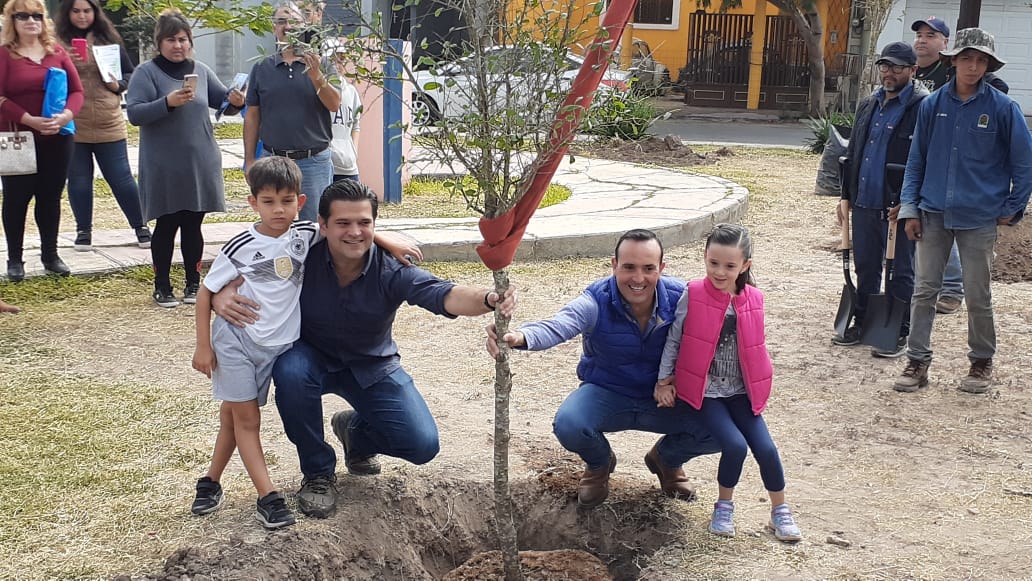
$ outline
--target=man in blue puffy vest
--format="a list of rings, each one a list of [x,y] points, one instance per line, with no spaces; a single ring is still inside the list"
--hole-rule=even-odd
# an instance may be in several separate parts
[[[601,504],[609,495],[609,479],[617,460],[604,434],[628,430],[638,430],[664,434],[644,458],[648,469],[659,477],[661,489],[667,496],[692,500],[696,494],[681,466],[684,462],[701,455],[719,452],[719,447],[701,423],[698,411],[679,399],[673,407],[657,407],[653,395],[664,345],[679,299],[686,285],[682,280],[663,276],[663,246],[653,232],[636,228],[620,236],[612,261],[613,275],[594,282],[550,319],[525,324],[517,331],[508,332],[500,338],[512,348],[536,351],[547,349],[581,335],[584,349],[576,372],[581,383],[560,406],[553,423],[553,431],[564,448],[579,455],[586,464],[578,489],[578,504],[588,508]],[[498,356],[497,334],[492,324],[488,329],[487,349],[492,356]]]

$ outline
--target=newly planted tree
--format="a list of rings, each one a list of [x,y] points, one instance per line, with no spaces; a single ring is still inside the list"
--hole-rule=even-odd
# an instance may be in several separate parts
[[[603,14],[605,3],[570,0],[433,0],[431,13],[454,12],[465,22],[452,39],[440,42],[448,61],[425,56],[404,72],[414,84],[412,100],[427,127],[419,139],[426,155],[456,176],[469,176],[449,181],[456,194],[464,197],[468,206],[481,215],[480,229],[485,239],[477,251],[493,275],[495,289],[501,296],[510,286],[508,270],[529,221],[605,75],[610,56],[633,9],[635,0],[613,0]],[[509,400],[512,383],[508,346],[501,341],[495,364],[494,479],[497,533],[508,580],[521,579],[516,532],[509,486]],[[357,49],[368,59],[370,42],[353,35],[341,43],[355,42],[354,61],[361,61]],[[498,311],[494,322],[499,338],[507,332],[510,320]],[[623,90],[622,81],[607,76],[605,90]],[[388,43],[382,38],[376,43],[385,57],[391,57]],[[377,35],[378,25],[371,23],[363,28],[362,35]],[[585,56],[573,54],[570,47],[588,46]]]

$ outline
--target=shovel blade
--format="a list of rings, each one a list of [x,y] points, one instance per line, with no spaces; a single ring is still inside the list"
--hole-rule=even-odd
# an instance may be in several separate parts
[[[844,284],[843,287],[839,305],[835,318],[834,325],[834,329],[839,336],[843,336],[852,321],[855,313],[856,300],[856,289],[850,284]]]
[[[905,302],[891,296],[880,294],[871,296],[868,301],[868,307],[865,314],[861,337],[861,343],[883,351],[888,351],[896,349],[904,317],[908,308]]]

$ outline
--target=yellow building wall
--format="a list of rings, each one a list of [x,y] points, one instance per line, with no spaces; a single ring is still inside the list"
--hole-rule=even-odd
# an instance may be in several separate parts
[[[644,40],[652,50],[657,60],[669,68],[672,80],[677,80],[679,69],[686,65],[690,14],[701,9],[697,0],[681,0],[677,30],[663,30],[640,28],[631,23],[628,27],[634,37]],[[754,14],[757,0],[742,0],[742,7],[727,10],[728,14]],[[817,4],[818,11],[825,26],[828,21],[828,5],[830,0],[819,0]],[[771,16],[779,14],[779,8],[768,2],[766,8],[766,15]],[[719,11],[720,0],[713,0],[712,5],[707,11],[714,13]],[[825,34],[825,51],[828,52],[828,34]],[[833,55],[827,55],[826,62],[836,57]]]

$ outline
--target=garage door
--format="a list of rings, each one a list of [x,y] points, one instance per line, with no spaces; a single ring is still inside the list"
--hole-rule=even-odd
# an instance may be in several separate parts
[[[1011,86],[1010,95],[1020,104],[1026,116],[1032,115],[1032,4],[1026,0],[982,0],[980,27],[995,35],[997,55],[1008,63],[998,74]],[[879,48],[890,42],[899,40],[912,41],[914,36],[909,27],[913,21],[933,15],[943,19],[954,29],[959,13],[959,2],[955,0],[898,0],[894,6],[882,35],[877,44]]]

